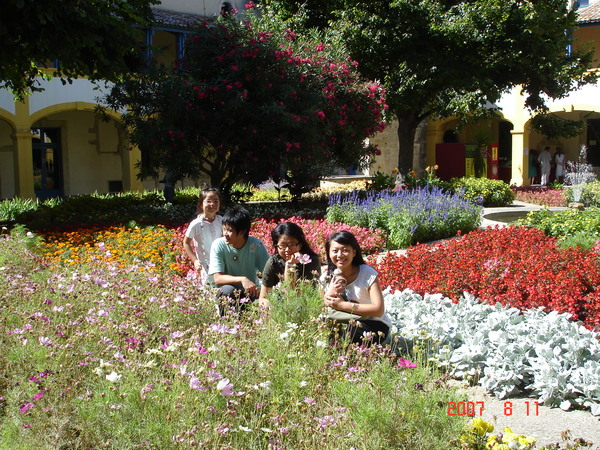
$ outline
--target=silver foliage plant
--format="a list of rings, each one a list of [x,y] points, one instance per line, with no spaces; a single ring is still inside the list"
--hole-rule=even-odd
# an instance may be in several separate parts
[[[522,311],[500,305],[481,304],[475,297],[465,292],[457,304],[439,294],[421,296],[409,290],[392,291],[388,288],[384,293],[386,311],[393,320],[393,332],[410,346],[426,348],[430,359],[447,369],[451,375],[478,383],[501,399],[519,395],[537,398],[545,405],[559,407],[565,410],[572,408],[589,408],[593,415],[600,415],[600,333],[590,331],[578,323],[569,320],[569,314],[547,313],[541,308]]]

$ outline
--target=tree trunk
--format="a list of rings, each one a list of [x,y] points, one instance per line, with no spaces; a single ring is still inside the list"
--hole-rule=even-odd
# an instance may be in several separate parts
[[[415,137],[413,163],[413,168],[419,176],[423,175],[427,166],[427,137],[426,135],[428,127],[428,119],[426,118],[420,122],[416,130]]]
[[[420,120],[417,115],[409,112],[409,113],[396,114],[398,122],[398,140],[399,144],[398,161],[398,171],[404,176],[413,169],[414,145],[416,130],[420,122]]]

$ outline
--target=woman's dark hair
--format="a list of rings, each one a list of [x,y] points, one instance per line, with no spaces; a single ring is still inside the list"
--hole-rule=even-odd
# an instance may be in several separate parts
[[[344,230],[342,231],[335,232],[328,237],[325,244],[326,255],[328,266],[328,273],[332,274],[335,269],[335,266],[331,260],[329,253],[331,242],[336,242],[343,245],[350,245],[356,252],[351,264],[357,267],[365,263],[360,246],[355,236],[350,232]]]
[[[245,238],[248,238],[249,233],[251,225],[251,220],[249,212],[246,209],[239,205],[236,205],[231,208],[227,210],[223,217],[222,224],[230,226],[234,230],[238,233],[243,231]]]
[[[196,213],[197,215],[202,214],[203,214],[203,202],[206,198],[208,194],[212,192],[216,193],[219,198],[219,200],[222,204],[222,195],[219,189],[212,187],[208,187],[201,190],[197,204],[197,208]]]
[[[310,246],[306,239],[306,237],[301,227],[294,223],[290,222],[284,222],[279,224],[272,230],[271,235],[274,250],[273,254],[277,254],[277,245],[281,236],[289,236],[295,238],[301,244],[300,253],[307,254],[314,258],[317,256]]]

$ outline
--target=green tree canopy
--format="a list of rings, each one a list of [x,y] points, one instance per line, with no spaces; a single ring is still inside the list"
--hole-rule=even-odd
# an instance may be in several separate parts
[[[0,9],[0,87],[10,89],[17,98],[22,98],[30,91],[40,90],[39,77],[42,69],[53,64],[57,59],[60,66],[53,71],[53,75],[68,80],[80,76],[88,76],[95,79],[115,80],[120,74],[138,66],[143,62],[138,45],[143,42],[140,28],[152,22],[151,4],[157,4],[159,0],[63,0],[59,1],[39,0],[1,0]]]
[[[308,26],[319,25],[319,16],[335,16],[329,25],[341,34],[352,58],[359,62],[359,71],[368,78],[382,81],[386,89],[390,112],[399,122],[400,153],[398,167],[405,174],[412,166],[415,129],[424,118],[456,116],[463,118],[479,116],[492,111],[491,107],[505,93],[515,86],[522,86],[527,108],[533,111],[545,111],[545,98],[560,98],[584,84],[596,80],[596,76],[588,71],[594,54],[589,47],[581,47],[567,52],[576,23],[576,15],[563,0],[526,1],[516,0],[470,0],[466,1],[432,0],[335,0],[334,4],[308,3]],[[299,9],[299,2],[288,0],[270,0],[284,16],[295,14]]]
[[[321,43],[305,41],[287,28],[279,32],[267,31],[246,19],[242,21],[227,16],[214,23],[203,22],[186,42],[185,57],[174,68],[131,78],[117,84],[106,99],[108,105],[117,110],[128,108],[123,120],[130,131],[130,139],[143,153],[140,176],[156,176],[160,168],[177,177],[209,176],[213,185],[221,187],[226,194],[236,181],[263,179],[269,176],[287,181],[293,194],[297,196],[335,168],[366,161],[376,149],[365,144],[365,139],[383,128],[384,92],[377,83],[365,82],[358,74],[355,63],[349,59],[335,59],[330,47]],[[268,20],[264,17],[251,19],[257,22]]]

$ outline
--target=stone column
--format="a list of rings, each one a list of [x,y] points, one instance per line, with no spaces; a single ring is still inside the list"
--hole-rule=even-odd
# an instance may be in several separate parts
[[[119,137],[121,152],[122,175],[123,179],[123,189],[126,191],[143,191],[142,181],[137,176],[138,169],[135,166],[138,161],[141,161],[141,153],[137,146],[131,146],[124,135],[126,134],[120,132]]]
[[[526,135],[524,131],[518,130],[511,130],[512,138],[512,159],[511,178],[510,185],[522,186],[529,183],[528,170],[528,155],[524,154]]]
[[[30,128],[20,128],[15,132],[16,142],[15,162],[16,176],[16,192],[17,196],[24,199],[28,198],[32,199],[36,198],[34,188],[33,169],[32,146],[32,140],[33,136],[31,132]]]

